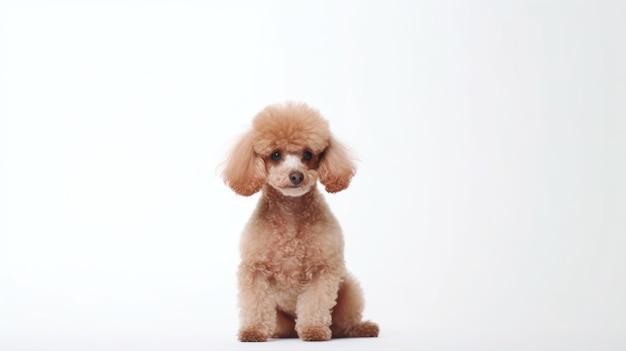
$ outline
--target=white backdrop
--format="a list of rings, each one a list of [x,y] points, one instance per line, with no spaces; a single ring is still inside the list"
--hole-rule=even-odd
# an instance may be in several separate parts
[[[267,349],[486,350],[625,350],[626,346],[626,4],[618,1],[433,1],[259,2],[146,1],[68,2],[8,1],[0,4],[0,350],[186,350]],[[381,324],[381,337],[375,340],[338,340],[320,345],[286,339],[259,345],[237,343],[236,276],[239,234],[258,199],[236,196],[219,178],[219,165],[236,136],[245,131],[255,113],[268,104],[288,100],[306,101],[329,118],[333,132],[359,155],[359,170],[349,190],[326,197],[345,230],[348,266],[361,280],[367,299],[366,316]]]

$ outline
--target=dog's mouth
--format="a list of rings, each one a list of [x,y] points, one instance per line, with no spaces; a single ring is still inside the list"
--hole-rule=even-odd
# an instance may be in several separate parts
[[[296,197],[301,196],[309,192],[310,190],[310,186],[304,186],[301,184],[299,185],[289,185],[284,187],[276,188],[285,196]]]

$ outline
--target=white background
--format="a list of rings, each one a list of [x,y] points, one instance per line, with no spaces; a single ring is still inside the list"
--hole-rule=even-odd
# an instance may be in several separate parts
[[[626,5],[619,1],[365,1],[331,2],[145,1],[59,2],[11,1],[0,4],[0,350],[291,350],[295,349],[458,350],[626,350]],[[267,104],[289,100],[306,101],[329,118],[333,132],[359,155],[359,170],[349,190],[326,197],[345,230],[347,264],[362,282],[367,300],[365,315],[381,325],[380,339],[338,340],[323,344],[286,340],[254,345],[237,343],[236,276],[239,234],[258,199],[237,196],[220,181],[219,166],[236,137],[246,130],[252,117]]]

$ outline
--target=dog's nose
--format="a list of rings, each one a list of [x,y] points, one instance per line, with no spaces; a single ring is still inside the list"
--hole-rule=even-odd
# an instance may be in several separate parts
[[[299,172],[293,172],[289,174],[290,181],[291,181],[293,185],[299,185],[304,180],[304,176],[303,173]]]

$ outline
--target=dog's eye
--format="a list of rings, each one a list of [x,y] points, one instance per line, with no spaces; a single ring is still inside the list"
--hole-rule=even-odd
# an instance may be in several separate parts
[[[303,159],[307,161],[312,159],[312,153],[308,151],[305,151],[303,154]]]
[[[270,156],[273,161],[280,161],[281,157],[281,156],[280,152],[277,151],[273,153],[272,152],[271,156]]]

